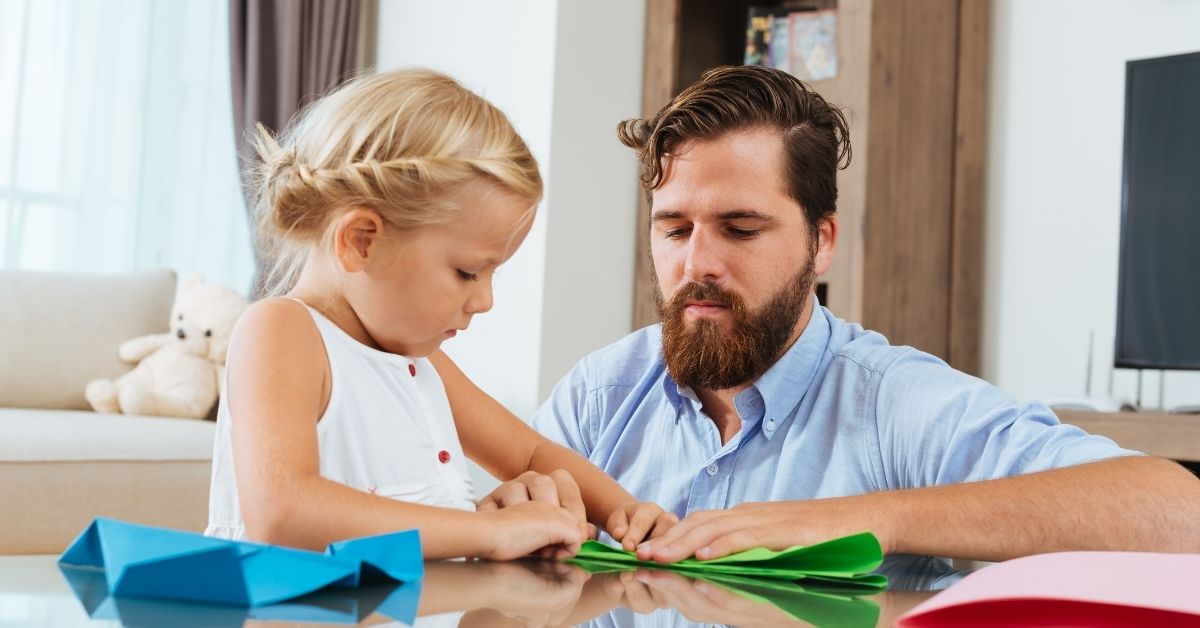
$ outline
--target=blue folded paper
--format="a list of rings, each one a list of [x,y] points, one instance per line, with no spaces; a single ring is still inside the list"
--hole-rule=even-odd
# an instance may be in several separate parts
[[[60,570],[89,617],[93,619],[117,621],[119,625],[131,628],[183,625],[211,628],[241,628],[248,620],[338,624],[359,624],[373,614],[379,615],[411,625],[415,623],[423,578],[399,585],[395,583],[354,588],[331,587],[277,604],[254,607],[242,607],[186,601],[142,598],[114,597],[108,593],[103,569],[59,565]]]
[[[410,530],[331,543],[323,553],[264,544],[216,539],[193,533],[97,517],[60,557],[59,564],[103,568],[108,593],[116,597],[137,597],[197,601],[245,607],[265,606],[294,598],[331,586],[354,587],[383,582],[408,582],[421,578],[424,568],[418,532]]]

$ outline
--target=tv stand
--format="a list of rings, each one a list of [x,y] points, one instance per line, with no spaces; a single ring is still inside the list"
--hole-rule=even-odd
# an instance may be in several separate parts
[[[1104,413],[1125,412],[1137,412],[1137,408],[1130,400],[1111,397],[1090,396],[1086,397],[1077,397],[1050,399],[1045,402],[1052,410],[1087,411]]]
[[[1099,412],[1055,408],[1055,412],[1063,423],[1077,426],[1090,433],[1106,436],[1122,447],[1182,462],[1200,463],[1200,417],[1192,415],[1160,412]]]

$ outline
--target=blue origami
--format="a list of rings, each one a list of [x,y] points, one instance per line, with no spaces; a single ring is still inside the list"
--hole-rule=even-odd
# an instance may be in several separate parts
[[[275,604],[331,586],[354,587],[386,582],[410,582],[421,578],[424,568],[418,532],[411,530],[331,543],[324,553],[255,543],[210,538],[193,533],[97,517],[68,548],[59,560],[59,564],[103,568],[108,593],[114,597],[152,598],[213,603],[243,607],[256,607]]]
[[[359,624],[374,613],[411,625],[416,621],[422,580],[354,588],[329,587],[307,595],[277,604],[255,607],[238,607],[208,603],[159,599],[116,597],[109,595],[103,569],[60,565],[60,570],[90,618],[116,621],[127,628],[185,625],[212,628],[241,628],[249,620],[320,623]]]

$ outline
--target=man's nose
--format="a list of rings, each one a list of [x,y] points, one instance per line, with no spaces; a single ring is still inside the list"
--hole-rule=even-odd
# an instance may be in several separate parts
[[[710,283],[720,278],[724,272],[724,268],[717,245],[705,230],[695,229],[687,241],[684,264],[684,275],[686,279],[698,283]]]

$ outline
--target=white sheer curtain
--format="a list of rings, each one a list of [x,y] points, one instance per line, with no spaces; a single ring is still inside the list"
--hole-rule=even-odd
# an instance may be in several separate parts
[[[201,271],[207,280],[245,291],[254,275],[250,239],[237,172],[230,91],[227,2],[215,0],[0,0],[0,201],[0,267],[45,270],[114,271],[169,266],[184,275]]]

